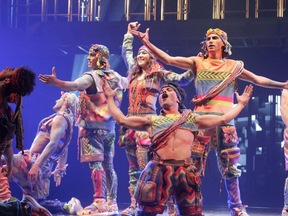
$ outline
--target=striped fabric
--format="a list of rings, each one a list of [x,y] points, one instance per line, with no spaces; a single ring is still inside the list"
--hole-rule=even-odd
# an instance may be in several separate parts
[[[196,97],[200,98],[209,93],[213,88],[224,80],[233,70],[237,63],[237,61],[231,60],[219,60],[203,59],[201,58],[197,63],[196,69],[197,71],[197,76],[195,80],[196,84]],[[205,104],[195,107],[195,113],[202,115],[207,114],[222,115],[227,112],[233,108],[234,95],[234,91],[235,85],[233,81],[222,91],[216,96]]]
[[[154,135],[155,135],[165,130],[176,121],[178,120],[181,115],[182,114],[168,114],[164,116],[151,116],[152,128],[152,141],[154,137]],[[184,129],[189,130],[192,132],[196,132],[198,131],[196,126],[195,123],[195,117],[193,113],[194,112],[190,112],[187,118],[184,123],[180,125],[179,129]]]
[[[286,127],[286,129],[284,131],[284,149],[285,163],[285,167],[287,171],[288,169],[288,127]]]

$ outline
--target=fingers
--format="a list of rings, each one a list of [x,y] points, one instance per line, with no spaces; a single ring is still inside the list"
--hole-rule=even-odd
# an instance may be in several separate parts
[[[239,96],[239,93],[237,92],[235,92],[236,98],[240,97]]]
[[[46,83],[47,83],[49,78],[48,79],[45,75],[41,75],[41,73],[38,77],[41,82]]]
[[[253,85],[249,84],[251,85],[245,87],[244,93],[247,93],[250,97],[252,95],[253,89]]]
[[[52,74],[56,76],[56,74],[55,67],[52,67]]]
[[[148,27],[145,32],[147,34],[149,34],[150,29]]]

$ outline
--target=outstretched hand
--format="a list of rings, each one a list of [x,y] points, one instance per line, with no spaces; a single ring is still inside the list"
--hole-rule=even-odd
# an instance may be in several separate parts
[[[55,85],[56,84],[58,80],[56,74],[55,67],[53,67],[52,70],[52,75],[44,75],[40,74],[39,76],[39,80],[44,83],[47,84],[51,85]]]
[[[141,25],[140,23],[136,22],[130,22],[128,25],[127,33],[130,33],[131,34],[132,29],[133,31],[137,31]]]
[[[235,92],[238,103],[239,104],[243,104],[241,105],[245,106],[251,97],[253,90],[253,85],[249,84],[251,85],[245,87],[243,94],[240,97],[238,93],[239,92]]]
[[[108,83],[106,79],[103,78],[102,80],[103,82],[103,91],[106,97],[106,98],[113,97],[116,95],[117,90],[119,90],[119,89],[118,87],[113,90],[111,88]]]
[[[147,44],[149,41],[149,28],[147,28],[145,32],[145,33],[140,32],[140,31],[133,30],[132,29],[130,33],[136,36],[138,36],[138,37],[144,45],[148,45]]]

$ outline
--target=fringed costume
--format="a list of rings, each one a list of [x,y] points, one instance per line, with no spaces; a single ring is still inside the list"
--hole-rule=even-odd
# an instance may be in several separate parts
[[[195,125],[195,117],[192,111],[188,110],[181,114],[170,114],[151,117],[152,127],[152,144],[150,148],[150,152],[154,152],[154,156],[146,166],[139,178],[136,189],[135,197],[140,205],[136,215],[151,215],[162,214],[168,199],[171,195],[174,195],[179,215],[185,215],[202,216],[202,196],[200,188],[201,183],[199,171],[195,165],[192,158],[188,158],[184,160],[162,160],[156,151],[164,146],[174,132],[178,129],[182,129],[190,131],[196,136],[197,134],[197,129]]]
[[[67,123],[68,127],[65,133],[58,144],[56,151],[52,154],[50,158],[44,164],[40,166],[39,173],[39,177],[36,183],[32,183],[28,179],[28,174],[32,166],[37,159],[41,154],[39,153],[35,153],[29,150],[25,150],[23,155],[21,151],[13,156],[13,160],[14,182],[22,189],[24,196],[29,195],[38,200],[41,199],[45,199],[49,194],[50,181],[49,179],[52,174],[53,165],[57,162],[62,154],[66,151],[69,144],[71,140],[73,131],[73,121],[67,113],[63,112],[61,113],[56,113],[40,121],[37,132],[36,137],[41,136],[50,139],[50,132],[51,128],[49,125],[53,120],[57,116],[63,116]]]
[[[121,90],[128,88],[128,83],[127,79],[122,77],[116,72],[107,68],[103,68],[99,67],[99,69],[84,73],[83,75],[89,75],[93,78],[97,92],[96,94],[89,94],[82,92],[79,98],[79,103],[78,114],[76,124],[79,128],[78,138],[80,147],[80,162],[88,162],[92,173],[91,174],[94,190],[94,202],[83,210],[77,213],[80,215],[88,215],[95,212],[99,213],[109,211],[114,212],[118,212],[117,202],[116,204],[118,182],[116,173],[113,166],[115,131],[115,121],[108,109],[107,102],[102,87],[103,83],[102,79],[105,78],[112,89],[118,87],[121,89],[116,93],[115,100],[118,107],[120,107],[123,95]],[[107,192],[107,199],[108,201],[106,205],[106,190]]]
[[[134,77],[130,77],[129,92],[129,101],[128,116],[140,116],[156,114],[156,103],[147,103],[147,98],[151,96],[157,99],[161,86],[168,81],[176,82],[183,86],[189,84],[193,78],[191,71],[188,71],[180,75],[170,71],[166,71],[160,63],[154,61],[153,65],[151,65],[150,72],[141,79]],[[141,172],[147,163],[147,150],[151,142],[147,132],[134,131],[132,130],[123,128],[120,132],[119,145],[125,147],[126,155],[129,162],[129,190],[131,197],[131,205],[121,213],[133,216],[135,207],[135,200],[133,196],[137,181]],[[133,66],[137,64],[133,56],[133,36],[129,34],[125,34],[122,49],[122,55],[125,63],[128,70],[133,70]],[[144,49],[151,55],[153,55],[147,47],[143,46],[138,50]]]
[[[231,60],[215,60],[199,58],[199,60],[196,67],[197,73],[195,80],[196,92],[197,97],[191,101],[195,104],[195,108],[194,112],[200,115],[223,115],[233,108],[234,94],[236,84],[234,79],[242,73],[243,67],[243,62]],[[217,155],[218,165],[220,171],[223,179],[224,179],[228,196],[228,205],[231,210],[231,215],[234,215],[234,208],[243,208],[240,194],[238,177],[241,175],[241,171],[236,167],[240,156],[240,150],[237,146],[238,140],[236,129],[234,125],[234,121],[230,121],[227,125],[223,125],[209,130],[201,130],[199,133],[200,136],[208,137],[210,141],[208,150],[215,149]]]

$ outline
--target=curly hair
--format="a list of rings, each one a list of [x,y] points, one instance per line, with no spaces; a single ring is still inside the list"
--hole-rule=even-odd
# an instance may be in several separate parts
[[[34,88],[35,84],[35,78],[36,76],[34,72],[30,69],[26,67],[22,67],[15,69],[15,70],[12,76],[11,81],[13,87],[13,91],[19,95],[23,96],[30,95]]]
[[[139,66],[137,61],[137,57],[138,56],[134,57],[134,64],[130,70],[128,70],[127,75],[128,73],[128,77],[130,77],[130,83],[138,76],[142,74],[142,67]],[[150,55],[149,62],[148,60],[149,66],[149,68],[153,67],[154,63],[155,65],[156,60],[154,56],[155,55]]]

